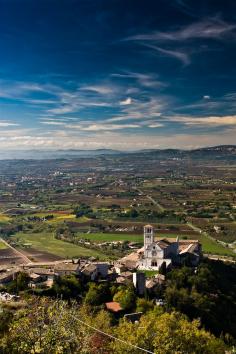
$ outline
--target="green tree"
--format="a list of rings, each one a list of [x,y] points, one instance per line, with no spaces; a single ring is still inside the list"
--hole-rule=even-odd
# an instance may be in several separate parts
[[[151,310],[153,310],[154,306],[154,305],[153,301],[145,299],[146,298],[137,298],[136,303],[136,307],[137,305],[136,310],[137,312],[141,312],[145,313]]]
[[[18,294],[20,290],[21,291],[29,289],[28,288],[28,284],[30,279],[27,273],[23,272],[19,272],[16,277],[7,287],[7,289],[9,292]]]
[[[63,299],[75,298],[82,293],[82,286],[80,281],[73,275],[66,275],[68,276],[64,276],[56,278],[53,284],[52,288],[52,292],[61,297],[63,297]]]
[[[135,293],[134,287],[130,286],[131,287],[124,287],[122,288],[114,295],[113,300],[120,303],[121,307],[125,310],[128,310],[134,307],[135,305],[136,294]]]
[[[89,286],[89,288],[86,294],[84,302],[89,305],[96,306],[100,305],[109,300],[110,293],[109,288],[107,284],[102,284],[90,283]]]
[[[191,322],[182,314],[176,312],[160,314],[158,317],[154,311],[142,316],[138,324],[132,324],[126,320],[122,319],[115,330],[115,335],[120,339],[137,346],[144,348],[153,352],[156,354],[170,354],[174,353],[179,354],[194,354],[198,353],[211,354],[220,354],[224,353],[226,348],[222,340],[216,338],[211,334],[203,329],[200,328],[200,323],[197,319]],[[117,354],[126,354],[130,353],[135,354],[139,354],[140,350],[132,347],[127,344],[117,341],[111,343],[112,350]]]

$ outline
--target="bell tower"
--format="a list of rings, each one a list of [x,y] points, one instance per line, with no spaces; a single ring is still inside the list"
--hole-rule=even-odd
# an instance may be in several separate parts
[[[145,225],[147,226],[144,226],[144,249],[146,249],[148,245],[152,244],[153,242],[154,235],[153,234],[153,226],[149,225]]]

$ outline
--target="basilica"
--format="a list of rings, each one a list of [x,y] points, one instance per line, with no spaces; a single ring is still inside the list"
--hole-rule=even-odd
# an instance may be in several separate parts
[[[198,240],[181,240],[177,237],[176,239],[168,238],[154,239],[154,231],[153,226],[147,224],[144,228],[144,246],[138,253],[137,265],[139,269],[144,270],[158,270],[162,266],[164,261],[167,268],[172,265],[183,264],[188,264],[194,266],[196,266],[199,262],[201,254],[201,246]]]

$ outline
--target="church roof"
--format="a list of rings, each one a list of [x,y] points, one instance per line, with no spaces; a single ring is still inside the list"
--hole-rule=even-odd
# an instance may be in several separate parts
[[[168,247],[169,247],[170,243],[171,244],[168,240],[164,239],[160,240],[156,242],[158,246],[162,249],[164,249]]]

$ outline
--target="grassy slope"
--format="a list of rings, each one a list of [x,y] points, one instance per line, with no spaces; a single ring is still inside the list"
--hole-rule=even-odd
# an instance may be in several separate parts
[[[0,223],[6,223],[10,221],[12,219],[10,217],[4,214],[1,214],[0,212]]]
[[[143,241],[143,236],[141,235],[120,234],[104,233],[89,233],[91,234],[78,233],[78,237],[80,238],[87,239],[91,240],[95,242],[99,242],[118,241],[127,241],[138,242],[142,243]]]
[[[55,239],[52,233],[27,233],[19,232],[14,236],[20,239],[24,243],[30,243],[33,248],[44,251],[66,258],[76,257],[83,256],[93,256],[105,259],[108,258],[100,252],[95,250],[89,249],[59,240]]]
[[[0,250],[8,248],[4,243],[0,241]]]

